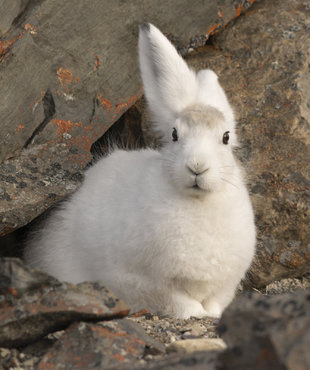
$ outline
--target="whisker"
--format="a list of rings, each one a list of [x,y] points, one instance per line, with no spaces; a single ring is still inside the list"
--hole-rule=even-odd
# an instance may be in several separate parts
[[[222,178],[220,179],[228,183],[238,189],[240,188],[235,184],[228,180],[224,178]]]

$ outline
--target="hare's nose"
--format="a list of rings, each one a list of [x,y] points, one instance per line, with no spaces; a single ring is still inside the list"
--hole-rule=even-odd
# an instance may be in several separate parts
[[[203,174],[209,170],[209,168],[200,168],[187,166],[187,168],[191,174],[196,175],[194,176],[198,176],[202,174]]]

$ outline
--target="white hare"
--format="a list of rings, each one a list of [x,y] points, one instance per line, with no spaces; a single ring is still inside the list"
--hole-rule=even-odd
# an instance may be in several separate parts
[[[169,315],[181,318],[209,316],[217,317],[230,302],[240,281],[251,264],[255,247],[255,231],[253,211],[243,177],[243,172],[233,155],[233,149],[237,143],[233,112],[214,72],[210,70],[202,70],[197,74],[190,69],[172,45],[156,27],[150,24],[140,26],[139,45],[140,65],[146,95],[156,128],[163,136],[164,145],[160,152],[148,149],[137,151],[116,150],[87,170],[85,180],[79,190],[52,215],[44,227],[29,243],[26,253],[26,262],[63,280],[76,283],[87,280],[101,280],[134,310],[146,308],[155,313]]]

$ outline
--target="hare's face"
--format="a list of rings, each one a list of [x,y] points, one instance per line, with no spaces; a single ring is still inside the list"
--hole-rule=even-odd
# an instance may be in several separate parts
[[[181,113],[176,121],[171,133],[171,141],[166,147],[166,159],[165,164],[166,174],[176,187],[183,192],[198,197],[203,196],[211,192],[219,191],[227,186],[234,186],[234,179],[237,166],[233,155],[232,148],[234,145],[234,132],[233,128],[226,124],[223,116],[219,111],[214,108],[200,105],[195,105],[189,107]]]

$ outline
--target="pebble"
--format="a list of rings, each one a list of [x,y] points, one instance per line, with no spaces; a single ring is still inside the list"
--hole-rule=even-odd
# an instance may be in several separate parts
[[[223,350],[227,348],[226,343],[222,339],[218,338],[210,339],[212,338],[196,338],[194,339],[187,339],[179,341],[172,343],[166,347],[167,354],[168,353],[176,352],[181,353],[191,353],[197,351],[204,351]]]

